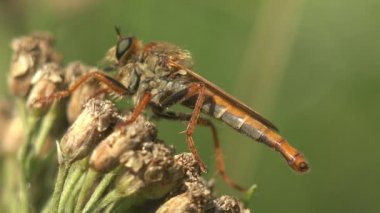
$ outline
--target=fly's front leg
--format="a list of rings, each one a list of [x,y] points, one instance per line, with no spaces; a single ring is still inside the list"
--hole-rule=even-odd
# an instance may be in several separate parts
[[[34,100],[34,102],[50,102],[66,97],[70,95],[77,89],[87,81],[91,79],[95,79],[106,85],[108,89],[118,94],[123,96],[131,94],[130,93],[130,91],[119,82],[116,80],[99,71],[94,71],[96,72],[91,72],[86,74],[81,77],[72,85],[66,90],[60,91],[53,94],[49,96],[44,97],[40,97]]]
[[[240,191],[244,191],[247,190],[243,187],[239,185],[229,177],[230,176],[226,173],[225,166],[223,156],[222,148],[221,148],[218,136],[217,131],[213,123],[208,119],[201,117],[199,117],[197,123],[198,124],[204,126],[209,127],[212,133],[214,146],[215,155],[217,171],[221,176],[224,181],[233,188],[234,188]],[[164,109],[159,107],[153,107],[153,113],[159,117],[170,120],[183,121],[190,121],[192,114],[177,113],[169,111],[164,111]]]

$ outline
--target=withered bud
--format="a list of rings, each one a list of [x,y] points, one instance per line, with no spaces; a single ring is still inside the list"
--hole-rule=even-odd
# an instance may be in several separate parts
[[[236,199],[232,197],[228,196],[223,196],[218,198],[213,201],[214,207],[214,212],[223,213],[240,213],[240,208],[238,203]]]
[[[31,80],[33,86],[29,94],[27,101],[27,106],[29,110],[40,113],[44,113],[48,110],[52,103],[53,102],[36,102],[35,100],[38,98],[51,96],[62,88],[63,80],[63,70],[58,64],[54,63],[48,63],[43,65],[38,69]]]
[[[126,169],[124,173],[115,183],[116,190],[122,195],[126,196],[134,194],[143,199],[156,199],[162,197],[178,185],[178,181],[183,177],[182,171],[174,163],[173,152],[173,148],[161,143],[149,142],[144,142],[140,148],[141,149],[126,151],[121,157],[121,161]]]
[[[184,172],[186,181],[198,181],[202,173],[198,163],[196,161],[191,153],[182,153],[175,156],[175,160],[176,164],[180,166]]]
[[[165,175],[165,170],[173,166],[174,162],[173,152],[174,152],[173,148],[161,143],[155,143],[150,141],[142,143],[140,150],[130,150],[122,154],[120,158],[120,163],[134,173],[139,173],[145,184],[149,184],[155,182],[162,181]]]
[[[94,79],[87,81],[73,92],[70,97],[69,102],[67,108],[67,115],[69,123],[73,123],[80,113],[82,109],[83,104],[87,102],[91,98],[99,91],[102,89],[98,81]],[[79,78],[88,73],[96,69],[94,69],[83,64],[79,62],[72,62],[66,67],[65,72],[65,84],[69,86],[75,83]],[[102,99],[106,98],[104,93],[96,96],[97,99]]]
[[[81,113],[73,124],[72,124],[63,137],[60,143],[60,152],[59,159],[60,163],[66,162],[67,163],[80,159],[89,154],[89,153],[100,140],[103,139],[111,125],[115,122],[118,115],[117,110],[114,104],[110,101],[106,100],[90,99],[84,106],[84,108]]]
[[[11,42],[11,47],[13,52],[8,79],[8,83],[10,90],[14,95],[24,97],[28,94],[31,86],[31,80],[36,70],[41,66],[46,63],[51,62],[60,63],[62,58],[60,54],[56,52],[53,48],[54,43],[53,38],[50,34],[46,33],[35,33],[29,36],[20,37],[15,39]]]
[[[200,178],[199,181],[185,183],[187,187],[187,191],[178,195],[173,197],[164,203],[156,212],[159,213],[182,212],[186,213],[199,212],[203,212],[207,209],[207,205],[212,201],[212,192]]]
[[[101,172],[107,172],[115,168],[119,163],[119,159],[121,155],[129,151],[133,153],[136,148],[141,146],[142,143],[146,141],[153,141],[156,137],[157,131],[154,124],[150,122],[145,120],[144,116],[139,116],[136,121],[132,123],[125,127],[117,128],[109,135],[103,140],[99,144],[94,150],[91,155],[90,160],[90,166],[95,170]]]
[[[249,213],[250,211],[249,209],[245,209],[243,206],[243,204],[233,197],[225,195],[222,196],[214,200],[213,201],[213,207],[207,212],[224,213]]]

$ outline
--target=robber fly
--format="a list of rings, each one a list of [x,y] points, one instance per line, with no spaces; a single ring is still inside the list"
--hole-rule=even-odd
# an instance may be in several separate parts
[[[187,144],[195,159],[198,163],[202,171],[206,172],[206,167],[201,160],[195,147],[192,135],[197,124],[210,127],[214,138],[214,142],[217,166],[218,171],[226,182],[237,189],[244,190],[229,178],[225,171],[222,153],[215,127],[210,120],[200,116],[202,112],[222,121],[233,128],[257,141],[261,142],[281,153],[291,168],[298,172],[306,172],[309,168],[302,154],[289,144],[278,132],[277,128],[269,121],[250,108],[192,70],[193,61],[189,52],[169,43],[163,42],[152,42],[144,45],[141,40],[134,37],[123,37],[117,27],[117,45],[108,51],[108,59],[112,65],[110,70],[116,70],[116,75],[112,77],[106,72],[102,71],[87,73],[65,90],[48,97],[42,97],[36,101],[50,101],[68,96],[81,85],[88,80],[94,78],[106,85],[106,91],[110,91],[124,97],[131,96],[135,105],[132,115],[128,120],[119,125],[127,125],[135,120],[147,106],[151,107],[154,114],[160,117],[173,120],[188,121],[188,125],[186,130]],[[167,110],[173,104],[181,104],[192,109],[192,114],[178,113]]]

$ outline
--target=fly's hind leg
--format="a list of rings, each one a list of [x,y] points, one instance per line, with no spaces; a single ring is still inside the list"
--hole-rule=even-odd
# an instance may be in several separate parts
[[[86,74],[81,77],[72,85],[66,90],[60,91],[53,94],[49,96],[44,97],[40,97],[34,100],[34,102],[52,102],[52,101],[61,99],[70,95],[78,88],[87,81],[91,79],[95,79],[102,83],[106,85],[109,90],[123,96],[131,94],[130,93],[130,91],[119,82],[116,80],[99,71],[94,71],[96,72],[91,72]]]
[[[223,153],[220,145],[218,136],[217,131],[213,123],[208,119],[201,117],[199,117],[197,123],[198,124],[204,126],[209,127],[212,133],[214,146],[215,155],[217,171],[221,176],[224,181],[233,188],[234,188],[240,191],[245,191],[245,188],[240,186],[236,182],[232,180],[226,172],[223,157]],[[169,111],[164,111],[163,108],[157,107],[153,107],[153,111],[155,115],[162,118],[170,120],[183,121],[190,121],[192,114],[177,113]]]

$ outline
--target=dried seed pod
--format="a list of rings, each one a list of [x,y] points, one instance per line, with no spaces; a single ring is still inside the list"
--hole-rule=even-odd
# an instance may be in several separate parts
[[[244,209],[243,205],[235,198],[230,196],[224,195],[214,200],[213,201],[213,208],[212,208],[207,212],[220,213],[248,213],[250,212],[249,209]]]
[[[41,69],[38,69],[31,80],[33,86],[29,94],[27,101],[27,106],[30,111],[41,113],[45,113],[51,106],[52,102],[35,102],[36,99],[40,97],[47,97],[53,94],[58,91],[62,88],[63,80],[63,70],[58,64],[54,63],[49,63],[42,65]]]
[[[196,161],[191,153],[182,153],[175,156],[175,160],[176,164],[180,166],[183,169],[185,176],[186,181],[198,181],[202,173],[198,163]]]
[[[150,142],[145,142],[137,149],[131,150],[122,155],[120,159],[126,169],[123,175],[120,176],[115,183],[115,188],[122,197],[133,195],[138,195],[142,200],[147,199],[157,199],[162,197],[175,188],[178,184],[179,180],[181,180],[183,176],[182,170],[174,164],[173,149],[162,143]]]
[[[171,198],[162,205],[159,208],[155,213],[162,213],[181,212],[188,213],[199,212],[203,212],[207,209],[207,205],[212,201],[212,195],[211,191],[201,179],[198,181],[184,183],[187,187],[187,191]]]
[[[80,113],[83,105],[99,91],[103,88],[100,86],[99,82],[94,79],[87,81],[73,92],[70,97],[67,108],[67,115],[69,123],[73,123]],[[92,71],[93,69],[79,62],[73,62],[68,65],[65,70],[65,81],[66,85],[71,86],[75,82],[82,76]],[[106,95],[100,94],[95,97],[98,99],[104,99]]]
[[[103,140],[102,140],[92,153],[90,159],[90,166],[95,170],[101,172],[106,172],[111,170],[119,163],[119,159],[122,154],[127,155],[129,153],[134,154],[134,149],[139,146],[145,141],[150,141],[156,138],[157,131],[154,125],[150,122],[145,120],[143,116],[139,116],[136,121],[129,125],[124,127],[115,129],[114,131]],[[138,166],[138,168],[134,168],[133,171],[138,169],[142,166]],[[136,167],[136,163],[132,166]]]
[[[145,185],[161,181],[165,178],[167,169],[174,166],[173,148],[168,146],[164,144],[151,141],[147,141],[139,144],[139,147],[137,147],[133,150],[129,150],[121,155],[119,159],[121,164],[130,171],[134,173],[139,174],[139,177],[144,181]]]
[[[60,163],[66,162],[68,163],[81,158],[89,154],[89,153],[93,148],[106,134],[112,124],[115,123],[117,116],[118,118],[117,110],[114,104],[110,101],[106,100],[90,99],[84,106],[84,108],[81,113],[76,120],[70,127],[65,134],[61,140],[60,145],[60,152],[59,159]]]
[[[8,79],[8,83],[10,90],[14,95],[24,97],[27,95],[31,87],[31,80],[34,74],[39,67],[46,63],[53,62],[60,63],[62,58],[53,48],[54,43],[53,38],[50,34],[46,33],[35,33],[29,36],[20,37],[15,39],[11,42],[11,46],[13,53]]]
[[[224,196],[214,199],[212,194],[212,190],[210,184],[205,182],[203,178],[200,176],[201,172],[199,166],[193,157],[191,153],[182,153],[175,156],[175,163],[182,168],[185,175],[183,186],[178,189],[179,195],[173,197],[161,206],[156,212],[158,213],[181,212],[201,212],[214,213],[229,212],[233,213],[237,212],[250,213],[249,209],[245,209],[242,203],[230,196]]]
[[[141,143],[139,149],[131,150],[122,154],[120,157],[120,163],[134,173],[139,173],[145,184],[148,184],[160,181],[162,181],[165,176],[165,170],[173,166],[174,162],[173,152],[173,148],[169,147],[165,144],[149,141],[147,142]]]

